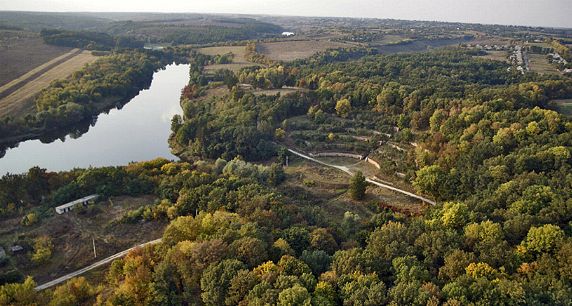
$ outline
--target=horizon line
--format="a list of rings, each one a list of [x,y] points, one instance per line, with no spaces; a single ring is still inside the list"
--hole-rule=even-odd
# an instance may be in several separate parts
[[[127,13],[132,14],[182,14],[217,15],[232,15],[255,16],[282,17],[315,18],[337,18],[360,19],[383,20],[408,21],[413,22],[430,22],[456,24],[480,25],[489,26],[525,27],[530,28],[540,28],[566,30],[572,30],[572,26],[556,26],[536,25],[514,24],[490,23],[453,21],[443,20],[415,19],[406,19],[382,17],[370,17],[322,15],[298,15],[282,14],[260,13],[239,13],[217,12],[197,12],[187,11],[183,12],[165,11],[71,11],[44,11],[0,9],[0,12],[38,13],[67,14],[123,14]]]

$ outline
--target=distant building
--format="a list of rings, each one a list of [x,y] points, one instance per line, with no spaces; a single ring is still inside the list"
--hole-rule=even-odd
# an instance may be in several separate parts
[[[295,36],[295,33],[293,32],[284,32],[283,31],[282,36],[288,37]]]
[[[55,209],[58,214],[62,214],[70,211],[77,206],[80,205],[86,206],[91,203],[94,203],[95,201],[99,196],[100,195],[94,194],[65,204],[57,207]]]
[[[11,252],[13,253],[17,253],[22,251],[25,249],[22,246],[18,245],[13,245],[10,249]]]

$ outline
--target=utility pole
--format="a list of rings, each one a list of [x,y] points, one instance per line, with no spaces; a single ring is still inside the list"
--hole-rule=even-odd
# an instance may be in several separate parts
[[[92,237],[93,249],[94,254],[94,258],[97,258],[96,248],[95,245],[95,241],[94,237]]]
[[[289,158],[287,155],[286,157],[286,167],[288,167],[289,162]]]

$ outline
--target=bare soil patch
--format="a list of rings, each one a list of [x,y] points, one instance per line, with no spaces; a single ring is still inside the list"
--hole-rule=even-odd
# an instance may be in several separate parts
[[[219,64],[209,65],[205,67],[206,72],[219,70],[222,69],[228,69],[234,72],[238,72],[242,68],[254,66],[259,66],[259,64],[253,63],[246,59],[246,46],[222,46],[218,47],[212,47],[202,48],[197,51],[204,54],[213,56],[218,55],[222,55],[230,53],[234,54],[233,62],[229,64]]]
[[[25,84],[9,95],[1,99],[0,100],[0,118],[6,116],[18,117],[23,116],[34,109],[33,98],[36,95],[42,90],[50,85],[55,80],[64,79],[87,64],[94,62],[97,58],[87,51],[84,51],[79,54],[60,64],[55,66],[36,78],[31,80],[23,80]]]
[[[71,50],[71,48],[55,46],[45,44],[40,36],[36,33],[23,31],[7,30],[0,30],[0,64],[2,68],[0,71],[0,86],[4,85],[17,78],[29,71]]]
[[[265,55],[272,60],[288,62],[309,57],[319,52],[334,48],[353,47],[354,45],[338,42],[334,42],[326,40],[305,40],[301,41],[294,41],[272,42],[259,44],[259,52]]]

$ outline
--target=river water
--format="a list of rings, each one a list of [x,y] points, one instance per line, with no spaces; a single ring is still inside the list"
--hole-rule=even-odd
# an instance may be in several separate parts
[[[160,157],[171,159],[178,159],[170,151],[167,141],[170,133],[171,118],[176,114],[182,113],[179,101],[181,90],[189,81],[189,65],[176,65],[172,64],[155,73],[150,88],[143,90],[128,103],[120,109],[113,109],[109,113],[100,114],[94,124],[81,136],[68,135],[63,139],[58,139],[50,143],[43,143],[39,140],[33,140],[22,142],[16,148],[8,149],[4,157],[0,158],[0,176],[6,173],[23,173],[35,165],[53,171],[69,170],[75,168],[124,165],[130,162],[148,160]]]

